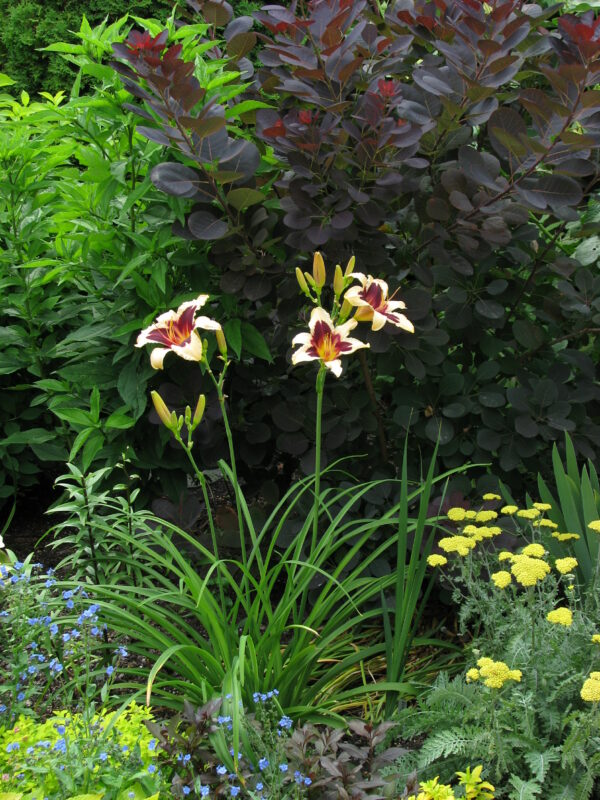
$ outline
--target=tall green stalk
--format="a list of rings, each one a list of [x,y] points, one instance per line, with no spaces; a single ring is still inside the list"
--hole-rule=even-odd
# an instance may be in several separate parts
[[[238,522],[238,527],[243,563],[246,564],[246,548],[244,528],[244,520],[241,505],[233,437],[226,407],[226,399],[223,389],[225,376],[229,365],[229,361],[225,360],[223,369],[220,374],[218,380],[215,376],[207,361],[204,362],[208,374],[216,390],[220,409],[227,439],[230,463],[233,479],[233,484]]]
[[[207,487],[206,479],[203,473],[198,466],[191,452],[191,442],[186,445],[179,436],[177,439],[184,449],[196,476],[200,484],[207,513],[207,517],[213,550],[214,557],[218,560],[219,556],[215,525]],[[222,581],[218,580],[220,598],[223,608],[225,601]]]
[[[322,410],[323,398],[326,375],[326,367],[321,364],[316,381],[316,391],[317,399],[316,412],[315,447],[315,460],[314,501],[314,505],[312,531],[311,554],[315,551],[318,535],[318,529],[320,502],[320,484],[321,472],[320,468],[321,456],[321,442]]]

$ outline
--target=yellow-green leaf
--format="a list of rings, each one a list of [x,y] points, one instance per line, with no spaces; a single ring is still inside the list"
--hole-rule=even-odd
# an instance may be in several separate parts
[[[259,190],[247,188],[236,188],[229,191],[227,195],[227,202],[237,210],[241,210],[244,208],[261,202],[265,199],[263,194]]]

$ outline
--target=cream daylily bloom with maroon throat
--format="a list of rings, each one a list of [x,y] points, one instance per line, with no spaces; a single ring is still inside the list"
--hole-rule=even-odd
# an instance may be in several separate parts
[[[351,320],[335,328],[330,316],[324,309],[317,307],[312,310],[309,326],[309,333],[301,333],[295,336],[292,341],[292,345],[302,345],[292,354],[292,363],[295,365],[302,362],[313,360],[319,360],[338,377],[341,375],[342,369],[341,356],[349,354],[360,348],[369,347],[369,345],[348,336],[349,332],[358,325],[355,320]]]
[[[356,278],[362,285],[350,287],[343,298],[351,305],[358,308],[354,318],[359,321],[372,321],[372,330],[376,331],[381,329],[388,322],[393,325],[414,334],[414,326],[403,314],[397,313],[397,309],[405,309],[406,305],[402,301],[388,300],[388,286],[386,282],[360,273],[351,273],[351,277]]]
[[[196,330],[198,328],[215,331],[222,329],[219,323],[205,316],[195,317],[197,310],[203,306],[208,299],[210,295],[200,295],[195,300],[184,303],[175,311],[171,310],[159,316],[154,323],[140,333],[136,342],[136,347],[141,347],[147,344],[158,344],[163,346],[152,349],[150,358],[153,369],[162,369],[165,356],[171,351],[182,358],[192,361],[201,361],[203,356],[202,340]]]

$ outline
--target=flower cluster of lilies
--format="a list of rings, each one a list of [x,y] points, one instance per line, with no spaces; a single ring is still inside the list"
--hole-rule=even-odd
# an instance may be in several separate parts
[[[411,333],[415,332],[413,325],[401,311],[407,308],[402,301],[390,298],[386,281],[354,271],[355,258],[351,258],[343,273],[340,265],[336,266],[333,285],[334,299],[332,311],[328,312],[321,305],[321,294],[326,281],[326,272],[322,255],[317,251],[314,256],[312,274],[296,269],[296,275],[301,289],[314,305],[311,313],[308,332],[298,333],[291,343],[297,347],[292,356],[292,364],[315,360],[339,378],[342,371],[341,358],[369,345],[349,335],[360,322],[370,322],[373,331],[377,331],[388,323]],[[184,303],[175,311],[171,310],[159,316],[154,323],[139,333],[136,345],[157,344],[150,354],[151,365],[156,369],[162,369],[165,357],[170,351],[187,360],[199,362],[205,357],[203,344],[198,329],[216,332],[220,352],[226,352],[226,345],[221,325],[209,317],[195,314],[208,302],[209,295],[201,294],[194,300]]]

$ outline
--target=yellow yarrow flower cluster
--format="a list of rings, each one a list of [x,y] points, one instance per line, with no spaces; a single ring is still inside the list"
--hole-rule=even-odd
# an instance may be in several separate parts
[[[566,574],[570,573],[574,571],[578,565],[577,559],[573,557],[566,557],[564,558],[556,559],[555,564],[557,571],[561,574]]]
[[[497,588],[504,589],[512,582],[512,578],[509,572],[502,570],[491,574],[491,579]]]
[[[513,557],[512,561],[511,572],[519,583],[523,586],[533,586],[538,582],[544,579],[550,572],[550,566],[543,560],[522,554]]]
[[[540,511],[547,511],[552,509],[552,508],[551,504],[539,502],[532,503],[534,508]]]
[[[580,692],[580,695],[583,700],[587,702],[600,702],[600,672],[592,672],[589,677],[584,683]]]
[[[592,643],[600,644],[600,634],[593,634],[591,639]]]
[[[501,500],[501,496],[497,494],[493,493],[487,493],[485,494],[484,494],[482,499],[485,501],[497,501]]]
[[[515,513],[518,517],[530,520],[536,519],[541,516],[541,512],[536,508],[529,509],[525,509],[519,510]]]
[[[552,530],[556,530],[559,526],[557,524],[548,519],[543,519],[534,521],[534,525],[538,527],[545,527]]]
[[[566,627],[571,627],[573,620],[573,616],[571,610],[565,607],[560,607],[549,612],[546,618],[550,623],[562,625]]]
[[[518,507],[514,505],[507,505],[500,509],[502,514],[511,515],[517,512],[518,511]]]
[[[481,657],[477,663],[479,669],[472,668],[467,673],[467,680],[472,681],[482,679],[485,685],[490,688],[499,689],[509,680],[520,682],[523,673],[519,670],[511,670],[505,662],[495,661],[486,657]]]
[[[600,520],[594,520],[588,524],[588,528],[595,532],[600,533]]]
[[[473,539],[463,536],[456,535],[451,537],[445,537],[438,542],[439,547],[446,552],[457,552],[460,556],[465,556],[468,554],[469,550],[475,547],[476,543]]]
[[[447,558],[439,554],[432,554],[427,558],[427,562],[429,566],[434,567],[442,566],[447,564]]]
[[[544,557],[545,553],[545,549],[541,544],[537,543],[532,543],[523,548],[522,553],[523,555],[531,557],[540,559]]]
[[[499,553],[498,558],[499,561],[504,561],[508,560],[512,561],[514,554],[508,551],[503,551]]]
[[[497,519],[498,515],[497,512],[490,510],[484,510],[477,512],[475,517],[475,521],[483,523],[491,521]]]
[[[448,510],[447,514],[447,518],[453,521],[459,522],[464,520],[466,516],[466,510],[461,507],[453,507]]]
[[[580,537],[580,535],[576,533],[562,533],[554,532],[551,536],[561,542],[573,540],[578,540]]]

